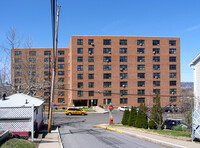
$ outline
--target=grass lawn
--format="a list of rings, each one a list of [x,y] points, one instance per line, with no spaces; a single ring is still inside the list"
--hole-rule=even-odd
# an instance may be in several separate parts
[[[9,139],[6,141],[1,145],[0,146],[2,148],[36,148],[36,146],[33,142],[26,140],[22,139],[12,138],[13,139]]]
[[[187,131],[181,131],[169,130],[163,129],[165,130],[160,130],[146,129],[138,128],[136,129],[142,130],[146,132],[151,132],[163,135],[175,137],[191,137],[191,132]],[[131,128],[136,128],[134,127],[127,126],[125,125],[126,126],[119,124],[119,125],[115,124],[117,125],[111,125],[114,126],[120,127]]]

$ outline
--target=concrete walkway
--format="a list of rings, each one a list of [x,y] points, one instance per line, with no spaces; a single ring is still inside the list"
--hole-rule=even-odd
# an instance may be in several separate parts
[[[141,129],[132,128],[128,128],[122,127],[111,126],[107,124],[100,124],[102,125],[97,125],[96,127],[105,129],[110,130],[124,134],[125,134],[141,139],[155,143],[169,147],[184,148],[200,148],[200,142],[193,142],[192,143],[191,138],[177,138],[165,136],[154,133],[147,132]]]
[[[52,131],[50,132],[52,133],[47,133],[47,134],[44,138],[40,139],[38,148],[62,148],[62,145],[58,130],[58,127],[56,130]]]

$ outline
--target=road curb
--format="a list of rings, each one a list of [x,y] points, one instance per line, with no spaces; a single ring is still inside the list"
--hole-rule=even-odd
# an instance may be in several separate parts
[[[113,128],[108,127],[100,125],[96,125],[97,128],[100,128],[113,131],[117,132],[131,136],[144,140],[157,144],[158,144],[169,147],[178,148],[186,148],[186,147],[174,144],[159,140],[143,136],[128,132],[120,130]]]
[[[114,131],[117,132],[122,133],[122,131],[114,128],[110,128],[105,126],[100,125],[96,125],[97,128],[102,128],[108,130]]]

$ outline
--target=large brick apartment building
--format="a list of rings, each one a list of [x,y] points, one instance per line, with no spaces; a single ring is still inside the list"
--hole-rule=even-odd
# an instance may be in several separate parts
[[[59,106],[76,105],[74,106],[101,105],[105,106],[111,102],[115,106],[120,106],[124,105],[129,106],[139,106],[139,104],[144,102],[151,107],[158,92],[161,99],[161,105],[166,106],[173,104],[179,106],[180,102],[180,38],[174,37],[144,37],[122,36],[72,36],[70,41],[69,48],[58,48],[58,52],[56,74],[56,88],[54,102],[55,105]],[[33,48],[29,49],[12,49],[12,84],[22,90],[27,88],[24,85],[25,78],[22,74],[25,66],[21,63],[29,64],[31,71],[36,77],[33,82],[39,81],[41,84],[51,79],[52,61],[52,48]],[[45,101],[48,103],[49,89],[39,91]]]

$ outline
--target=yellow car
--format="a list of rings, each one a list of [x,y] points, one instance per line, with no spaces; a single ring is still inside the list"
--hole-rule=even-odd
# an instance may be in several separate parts
[[[84,110],[80,109],[76,107],[68,107],[65,112],[65,114],[70,116],[73,115],[87,115],[87,112]]]

